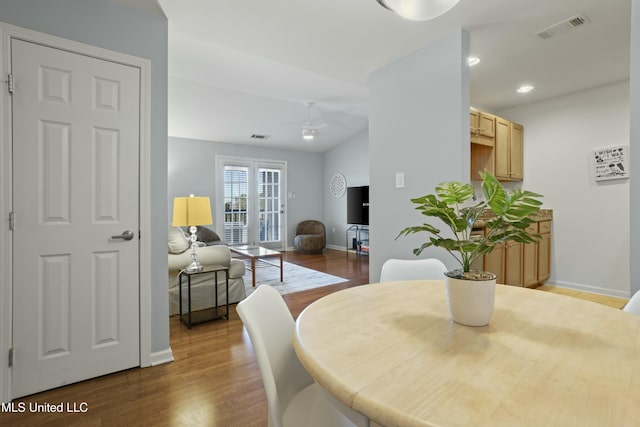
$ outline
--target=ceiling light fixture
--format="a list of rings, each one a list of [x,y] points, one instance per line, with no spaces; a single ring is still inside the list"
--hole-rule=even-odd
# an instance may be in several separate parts
[[[313,140],[315,135],[315,130],[313,129],[307,128],[303,128],[302,133],[303,139],[306,140]]]
[[[468,65],[471,66],[477,65],[480,61],[480,60],[478,57],[472,56],[468,58]]]
[[[457,4],[460,0],[376,0],[380,5],[406,19],[417,21],[426,21],[437,17],[447,12]]]
[[[521,85],[517,90],[518,93],[525,94],[532,91],[534,88],[534,86],[530,85]]]

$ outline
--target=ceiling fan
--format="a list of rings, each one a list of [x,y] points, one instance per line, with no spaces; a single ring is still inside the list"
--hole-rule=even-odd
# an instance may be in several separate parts
[[[304,140],[312,140],[319,134],[318,130],[323,128],[327,126],[327,123],[320,122],[312,123],[310,116],[310,110],[315,103],[311,102],[306,103],[307,113],[307,117],[306,121],[302,127],[302,136]]]

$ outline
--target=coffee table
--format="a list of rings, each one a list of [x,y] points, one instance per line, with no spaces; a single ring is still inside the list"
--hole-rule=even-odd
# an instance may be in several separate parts
[[[242,245],[240,246],[229,246],[229,249],[240,257],[243,258],[249,259],[251,263],[250,269],[252,273],[252,286],[256,287],[256,277],[255,273],[256,267],[256,260],[260,260],[272,266],[278,267],[278,265],[265,260],[265,258],[271,258],[278,257],[280,261],[279,267],[280,269],[280,281],[283,282],[283,256],[281,252],[254,245]]]

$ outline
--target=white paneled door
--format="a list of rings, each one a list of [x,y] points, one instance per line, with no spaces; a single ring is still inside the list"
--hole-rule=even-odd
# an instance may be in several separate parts
[[[14,39],[10,42],[14,91],[12,97],[13,139],[13,210],[15,214],[13,237],[13,351],[12,396],[18,397],[139,365],[139,167],[140,74],[138,68]]]

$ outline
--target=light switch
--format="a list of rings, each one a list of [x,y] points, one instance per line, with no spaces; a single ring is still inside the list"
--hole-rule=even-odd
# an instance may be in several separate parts
[[[405,187],[404,178],[404,172],[397,172],[395,176],[395,182],[396,188],[403,188]]]

